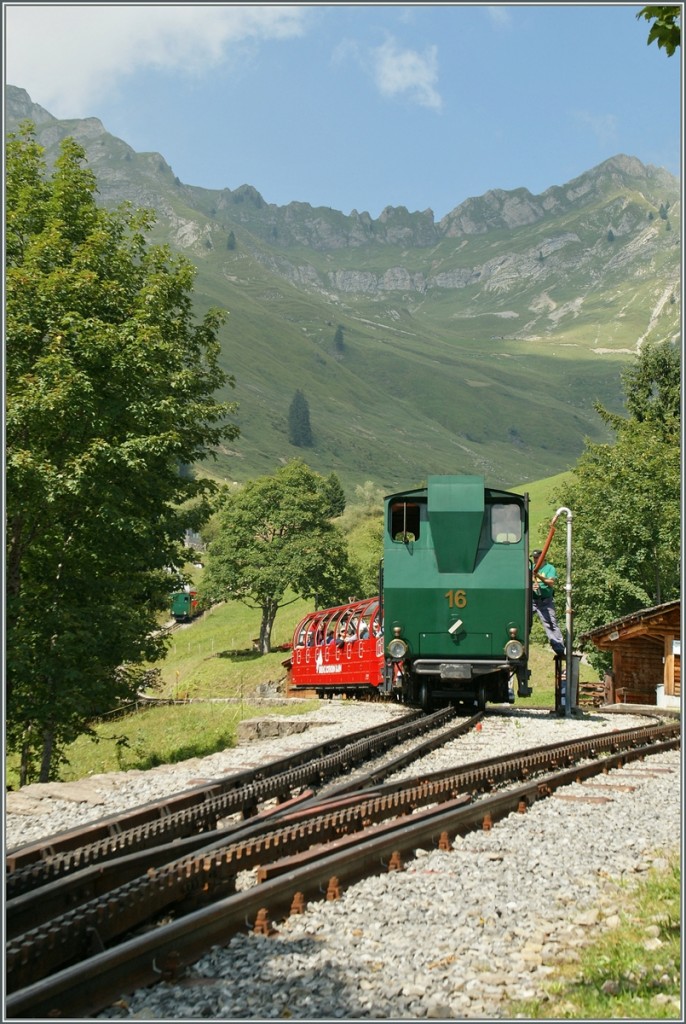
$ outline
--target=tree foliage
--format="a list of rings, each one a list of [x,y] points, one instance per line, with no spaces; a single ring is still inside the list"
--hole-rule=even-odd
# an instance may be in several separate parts
[[[334,336],[334,347],[337,352],[342,352],[345,350],[344,335],[344,327],[339,324],[336,329]]]
[[[362,510],[363,515],[369,515],[376,516],[383,507],[384,503],[384,492],[373,480],[368,480],[362,485],[356,485],[355,490],[355,497]]]
[[[297,447],[311,447],[313,443],[309,406],[307,401],[301,389],[297,389],[291,402],[288,415],[288,435],[290,443]]]
[[[219,512],[219,534],[210,546],[203,588],[213,600],[235,599],[262,610],[259,645],[262,654],[271,650],[271,633],[276,614],[288,590],[321,606],[328,606],[348,599],[358,588],[358,581],[349,561],[345,538],[331,522],[331,483],[298,460],[293,460],[272,475],[253,479],[238,491],[222,494]]]
[[[672,56],[680,45],[680,21],[682,13],[682,7],[678,5],[667,6],[655,5],[643,7],[636,15],[637,19],[642,18],[652,23],[647,41],[648,46],[656,40],[659,48],[664,48],[668,57]]]
[[[661,425],[669,435],[680,420],[681,394],[681,365],[680,354],[675,345],[669,344],[645,345],[638,360],[622,374],[622,380],[627,408],[632,417],[640,422],[651,422],[656,425]]]
[[[340,516],[344,513],[346,506],[346,500],[345,493],[339,478],[335,472],[331,472],[324,482],[324,489],[328,497],[328,514],[330,518],[335,518]]]
[[[358,596],[363,599],[377,595],[380,589],[380,568],[383,555],[384,522],[383,506],[381,511],[363,516],[355,530],[352,558],[360,583]]]
[[[597,405],[598,411],[617,436],[613,444],[588,443],[575,468],[572,481],[556,492],[556,500],[573,512],[573,587],[574,627],[576,636],[636,611],[678,598],[680,591],[680,357],[675,345],[644,346],[634,365],[623,374],[626,405],[630,415],[626,418],[611,414]],[[562,537],[553,543],[553,559],[564,560]],[[589,656],[600,667],[606,664],[607,657],[592,649]]]
[[[72,139],[66,139],[50,176],[30,122],[8,138],[6,157],[6,555],[7,738],[9,749],[22,752],[22,781],[54,778],[63,747],[88,728],[88,722],[135,693],[143,662],[160,657],[164,643],[156,633],[156,613],[169,605],[169,567],[178,563],[185,529],[198,528],[206,514],[211,484],[179,469],[204,457],[210,447],[239,433],[226,419],[235,408],[214,398],[217,389],[234,383],[218,366],[218,333],[225,314],[213,309],[196,325],[192,312],[193,267],[184,259],[145,242],[153,215],[125,206],[111,213],[97,207],[95,177],[84,165],[84,150]]]

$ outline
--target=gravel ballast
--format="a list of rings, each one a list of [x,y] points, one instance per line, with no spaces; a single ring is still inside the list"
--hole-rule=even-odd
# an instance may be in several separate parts
[[[242,934],[203,956],[177,984],[164,983],[127,995],[98,1016],[148,1020],[383,1019],[508,1019],[510,1000],[545,998],[545,984],[558,965],[578,963],[580,949],[601,930],[617,926],[622,906],[621,882],[631,883],[680,847],[680,751],[650,757],[586,784],[574,784],[522,814],[512,814],[488,830],[456,838],[451,851],[418,851],[403,871],[368,878],[344,891],[339,901],[310,903],[304,913],[274,923],[275,935]],[[70,802],[51,796],[45,809],[33,819],[8,808],[6,841],[9,848],[221,775],[256,765],[337,735],[374,725],[398,710],[379,705],[332,701],[308,716],[313,726],[304,733],[245,745],[211,757],[151,771],[90,780],[96,794],[101,789],[104,805]],[[521,749],[647,724],[640,715],[594,712],[570,719],[517,707],[485,718],[481,728],[422,759],[421,768],[429,772]],[[420,762],[401,773],[415,775]]]

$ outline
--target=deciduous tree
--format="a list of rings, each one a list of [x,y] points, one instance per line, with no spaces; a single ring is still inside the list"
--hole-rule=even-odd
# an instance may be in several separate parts
[[[679,22],[682,16],[683,7],[676,5],[667,6],[662,5],[652,5],[642,8],[635,17],[644,19],[652,23],[647,42],[649,46],[655,40],[660,48],[664,48],[667,55],[672,56],[680,45],[680,26]]]
[[[555,500],[573,512],[573,583],[574,629],[576,635],[641,609],[677,598],[680,592],[680,414],[679,410],[680,366],[679,353],[672,344],[645,347],[634,364],[623,376],[627,408],[630,414],[627,418],[612,414],[597,405],[598,412],[617,435],[613,444],[588,443],[574,470],[573,479],[556,493]],[[563,539],[555,537],[553,559],[564,563]],[[606,666],[606,657],[591,649],[590,656],[599,667]]]
[[[135,692],[144,662],[161,656],[164,641],[156,634],[157,612],[168,605],[170,585],[168,567],[178,563],[185,529],[200,527],[212,485],[178,468],[194,464],[222,439],[237,437],[237,428],[226,420],[234,407],[215,398],[217,389],[234,383],[218,366],[218,333],[225,314],[212,310],[196,323],[192,307],[193,268],[186,260],[145,242],[153,215],[126,206],[112,212],[97,207],[95,176],[84,165],[84,150],[72,139],[65,140],[53,172],[49,175],[30,123],[8,139],[6,154],[6,559],[7,740],[9,749],[22,751],[21,782],[54,777],[65,745],[87,729],[89,722]]]
[[[213,600],[236,599],[261,610],[259,646],[261,653],[269,653],[274,620],[288,590],[321,606],[343,602],[358,589],[358,581],[349,561],[345,538],[331,522],[330,483],[299,460],[293,460],[274,474],[250,480],[240,491],[224,493],[219,512],[219,534],[210,546],[203,587]]]

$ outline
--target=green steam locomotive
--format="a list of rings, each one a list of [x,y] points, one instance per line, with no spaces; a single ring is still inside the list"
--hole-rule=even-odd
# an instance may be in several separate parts
[[[384,551],[381,589],[385,642],[385,689],[403,701],[428,710],[436,704],[463,703],[483,709],[487,702],[514,703],[514,679],[519,697],[531,696],[527,646],[531,622],[531,587],[528,542],[529,517],[528,496],[486,487],[482,476],[429,476],[426,487],[395,493],[385,499]]]
[[[289,685],[292,690],[314,688],[319,695],[340,693],[362,696],[375,694],[427,709],[449,703],[484,710],[486,703],[515,703],[515,680],[519,697],[531,696],[528,645],[532,611],[529,554],[529,496],[487,487],[482,476],[430,476],[426,487],[391,494],[384,501],[384,544],[379,596],[310,613],[296,626],[289,663]]]

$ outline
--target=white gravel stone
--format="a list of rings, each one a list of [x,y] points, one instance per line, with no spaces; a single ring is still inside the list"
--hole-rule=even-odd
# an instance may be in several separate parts
[[[304,913],[279,922],[275,936],[237,934],[225,948],[215,947],[190,968],[184,981],[123,994],[121,1004],[100,1013],[99,1019],[126,1017],[141,1020],[509,1019],[510,999],[545,999],[544,988],[556,964],[575,963],[584,944],[615,923],[622,901],[616,882],[630,883],[681,846],[680,751],[673,751],[631,764],[603,778],[607,783],[622,780],[602,804],[553,797],[536,803],[524,814],[511,814],[488,830],[456,838],[451,851],[420,851],[404,870],[365,879],[343,891],[341,900],[309,904]],[[379,722],[390,712],[382,706],[332,701],[309,717],[320,725],[304,733],[236,749],[194,762],[192,773],[180,765],[138,774],[122,788],[106,787],[108,814],[184,788],[199,777],[217,777],[319,742],[344,730],[352,732]],[[487,716],[481,729],[424,758],[422,768],[430,771],[553,742],[645,725],[638,715],[587,714],[577,720],[514,707],[500,716]],[[7,810],[8,847],[96,818],[97,808],[50,797],[51,810],[34,820]],[[586,796],[592,791],[575,782],[564,793]],[[415,775],[417,763],[400,774]]]

